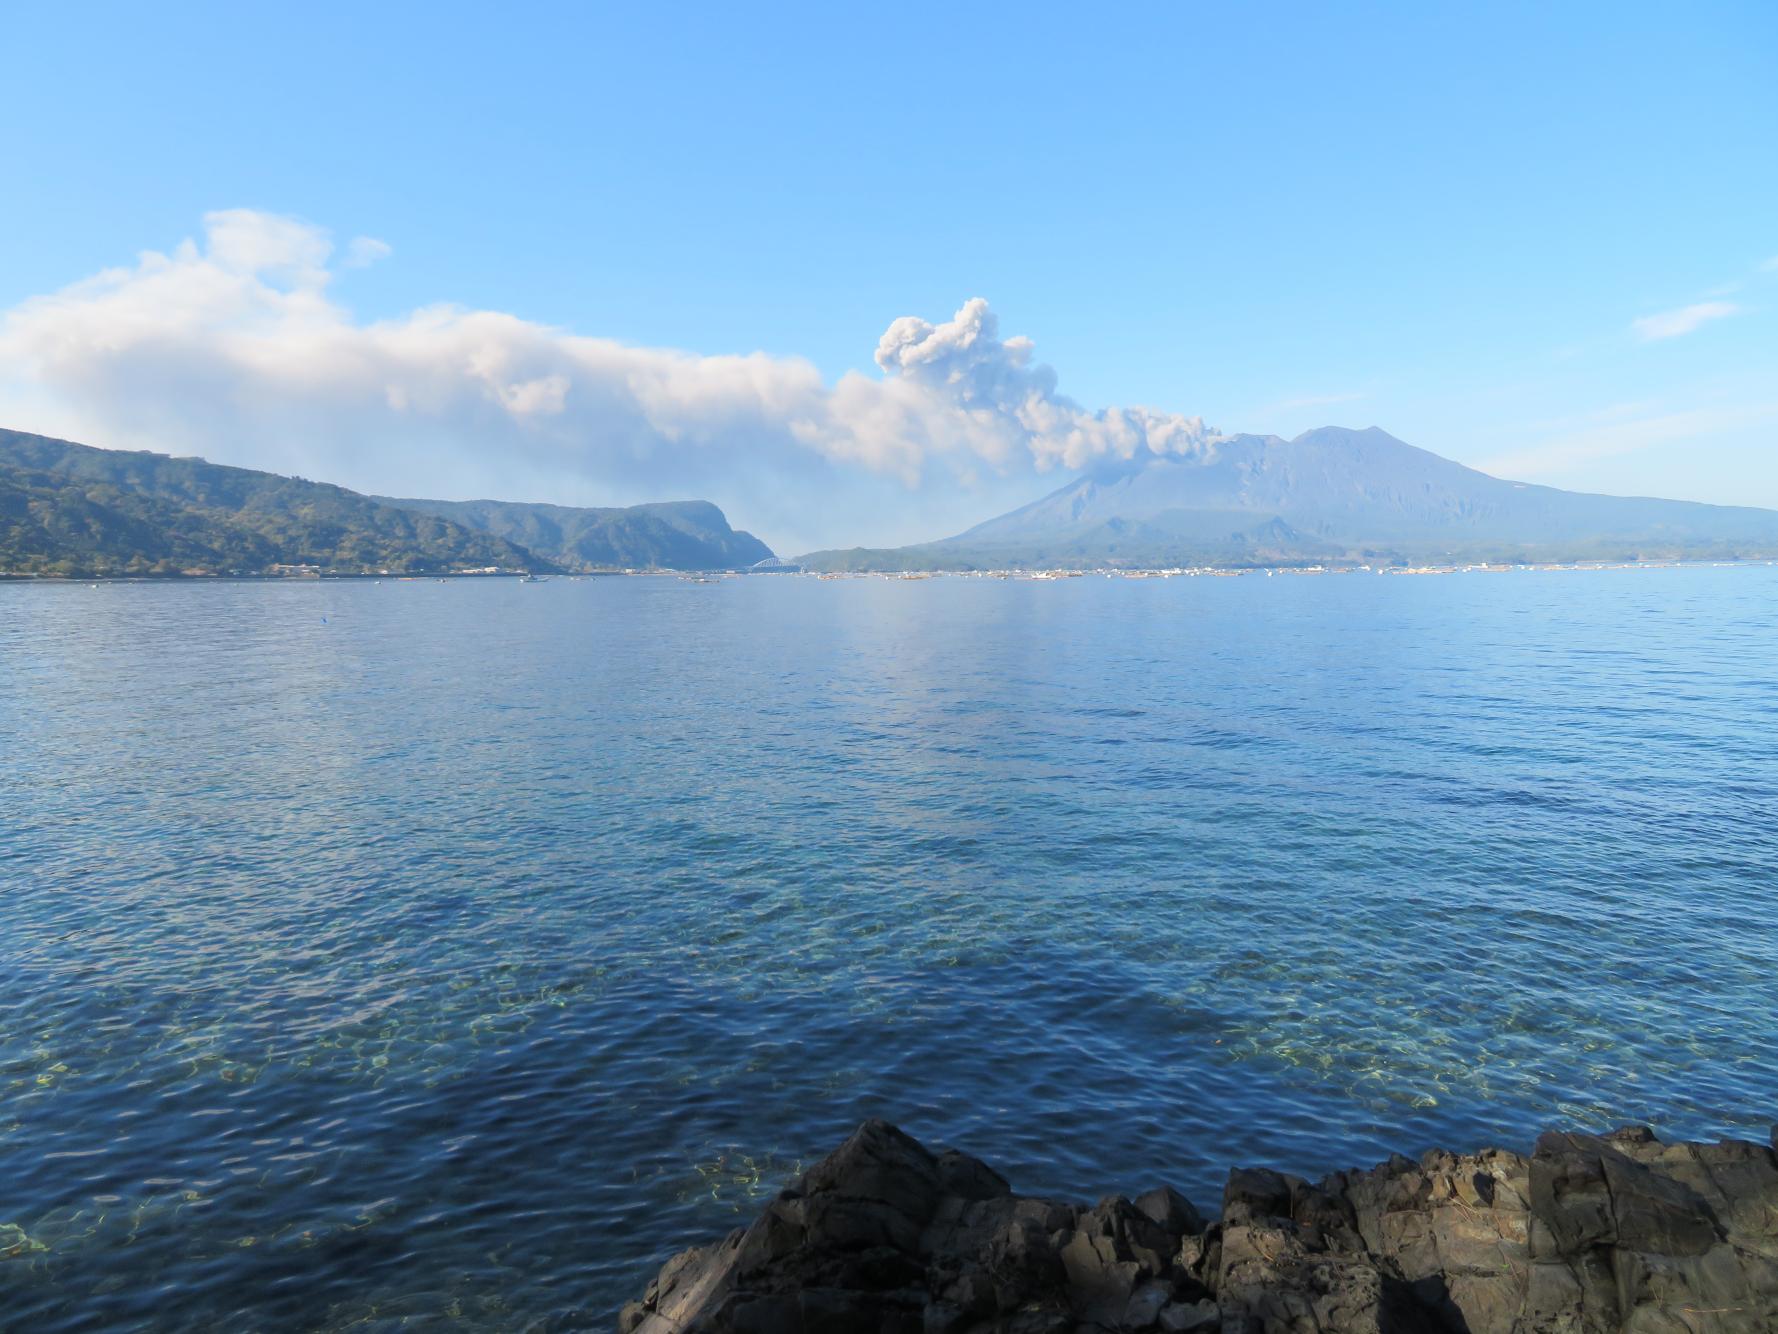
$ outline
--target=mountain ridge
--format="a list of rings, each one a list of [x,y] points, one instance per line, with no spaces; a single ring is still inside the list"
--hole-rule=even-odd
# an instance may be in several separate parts
[[[481,535],[435,517],[388,507],[336,485],[144,451],[107,450],[25,432],[0,430],[0,573],[90,577],[129,575],[258,574],[277,566],[307,566],[345,572],[429,573],[476,567],[530,568],[541,564],[532,554],[504,540]]]
[[[508,502],[399,501],[361,494],[329,483],[146,451],[111,450],[0,427],[0,575],[87,577],[265,574],[287,566],[343,574],[460,572],[466,570],[555,571],[608,565],[623,568],[733,568],[773,554],[752,535],[733,531],[716,505],[698,500],[602,510]],[[582,543],[562,547],[562,559],[506,535],[522,526],[514,516],[542,512],[550,511],[556,532],[580,524]],[[605,548],[612,559],[602,562],[582,558],[594,529],[625,539]],[[477,506],[500,510],[491,517]]]

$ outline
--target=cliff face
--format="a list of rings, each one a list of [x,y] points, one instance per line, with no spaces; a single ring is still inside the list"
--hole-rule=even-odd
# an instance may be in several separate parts
[[[435,516],[514,544],[569,569],[629,568],[701,570],[706,569],[745,569],[774,556],[770,549],[750,533],[732,529],[720,508],[706,501],[659,502],[622,508],[582,508],[535,503],[484,500],[448,501],[378,498],[385,505]]]
[[[1214,1331],[1218,1334],[1607,1334],[1724,1334],[1778,1329],[1778,1128],[1771,1147],[1743,1142],[1663,1145],[1646,1129],[1542,1136],[1530,1157],[1492,1149],[1468,1156],[1441,1152],[1330,1176],[1318,1184],[1262,1169],[1231,1172],[1219,1221],[1207,1224],[1184,1198],[1166,1188],[1089,1207],[1017,1196],[986,1164],[954,1152],[934,1154],[889,1124],[871,1121],[776,1199],[750,1227],[673,1258],[619,1320],[622,1334],[781,1332],[788,1334],[1074,1334],[1084,1331]]]

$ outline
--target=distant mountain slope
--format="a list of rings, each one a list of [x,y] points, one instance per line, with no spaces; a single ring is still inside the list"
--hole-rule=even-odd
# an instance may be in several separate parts
[[[480,500],[463,502],[378,498],[385,504],[447,518],[476,531],[503,537],[567,568],[661,568],[691,570],[744,568],[773,557],[772,551],[752,534],[732,529],[719,507],[704,501],[660,502],[624,508],[579,508],[545,504]]]
[[[800,558],[807,567],[830,569],[1282,563],[1333,560],[1544,560],[1778,555],[1778,511],[1570,492],[1494,478],[1399,441],[1381,430],[1325,427],[1287,441],[1275,436],[1235,435],[1197,457],[1148,456],[1098,467],[1037,501],[946,540],[893,551],[820,552]]]
[[[312,565],[340,572],[442,572],[465,568],[548,568],[548,564],[511,542],[432,515],[392,507],[335,486],[153,453],[104,450],[16,431],[0,430],[0,573],[89,575],[263,572],[274,564]]]

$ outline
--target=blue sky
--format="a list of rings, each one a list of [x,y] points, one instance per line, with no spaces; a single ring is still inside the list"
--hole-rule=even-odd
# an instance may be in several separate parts
[[[157,447],[388,490],[597,503],[707,494],[779,547],[936,537],[1052,488],[1091,453],[1185,438],[1192,416],[1226,432],[1373,424],[1465,463],[1558,486],[1778,506],[1778,6],[1748,5],[1124,6],[1088,19],[1078,7],[307,6],[278,14],[241,6],[12,6],[4,23],[10,77],[0,116],[0,422],[109,444]],[[929,322],[894,366],[875,359],[886,328],[905,315]],[[971,338],[966,391],[946,360]],[[952,319],[976,296],[999,318]],[[1031,394],[1066,417],[1032,424]]]

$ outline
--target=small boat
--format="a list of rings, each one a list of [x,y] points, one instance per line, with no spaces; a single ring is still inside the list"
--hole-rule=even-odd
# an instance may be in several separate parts
[[[533,574],[527,573],[518,581],[522,583],[535,584],[550,582],[547,577],[543,577]]]

